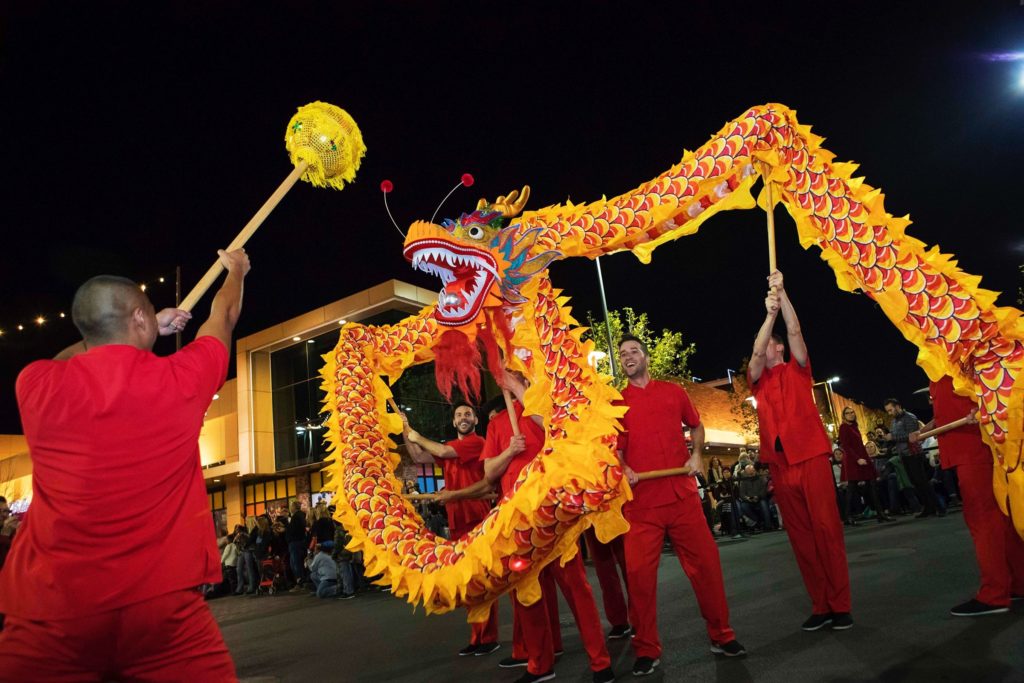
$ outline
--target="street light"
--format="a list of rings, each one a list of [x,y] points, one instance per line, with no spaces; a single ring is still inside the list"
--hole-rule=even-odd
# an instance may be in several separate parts
[[[824,385],[825,387],[830,419],[829,431],[835,433],[838,423],[835,412],[834,407],[833,391],[832,384],[840,381],[840,376],[834,376],[823,381],[812,384],[812,395],[814,386]]]

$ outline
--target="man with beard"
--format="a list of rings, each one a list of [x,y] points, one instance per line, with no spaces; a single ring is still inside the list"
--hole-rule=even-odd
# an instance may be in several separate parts
[[[526,667],[527,671],[515,683],[537,683],[555,678],[554,666],[556,653],[560,654],[557,613],[557,586],[561,588],[574,617],[590,663],[593,683],[608,683],[615,679],[610,658],[601,628],[600,617],[581,557],[579,553],[563,565],[557,560],[547,565],[538,578],[542,593],[541,598],[531,605],[522,605],[517,594],[512,597],[514,621],[513,626],[513,656],[499,662],[499,668]],[[527,384],[520,374],[506,371],[502,383],[516,398],[513,404],[514,416],[503,410],[491,417],[481,458],[484,462],[485,480],[461,490],[444,490],[437,495],[440,501],[460,500],[483,495],[495,484],[504,492],[511,491],[521,472],[543,449],[546,438],[542,420],[539,415],[524,415],[523,405]],[[514,434],[512,419],[516,421],[519,434]]]
[[[415,462],[425,464],[439,463],[442,467],[446,488],[454,490],[469,487],[484,479],[484,466],[480,458],[485,441],[475,433],[478,420],[475,408],[467,403],[456,404],[453,417],[453,423],[458,437],[444,444],[428,439],[409,427],[408,419],[404,413],[400,414],[405,427],[404,432],[405,440],[410,456]],[[449,535],[452,540],[459,540],[465,536],[488,515],[491,507],[487,500],[477,499],[450,500],[445,506],[449,527]],[[481,656],[491,654],[499,648],[498,639],[497,602],[491,606],[487,621],[472,624],[470,644],[458,652],[459,656]]]
[[[635,676],[650,675],[659,663],[662,650],[657,628],[657,575],[664,539],[667,535],[692,586],[707,627],[712,652],[733,657],[747,654],[730,627],[719,552],[706,522],[693,476],[701,469],[704,429],[697,411],[683,388],[676,384],[652,379],[648,370],[648,352],[642,340],[627,334],[619,341],[619,361],[630,383],[622,392],[623,402],[630,408],[623,417],[617,448],[635,498],[624,506],[624,513],[631,526],[624,540],[631,621],[635,632],[633,645],[637,658],[632,671]],[[690,476],[673,476],[639,482],[638,472],[683,467],[690,466]],[[693,440],[693,453],[689,455],[682,427],[684,423],[690,427]]]
[[[843,532],[835,496],[835,484],[829,458],[832,448],[812,397],[812,372],[807,349],[794,308],[785,290],[782,273],[775,271],[767,278],[770,290],[765,299],[767,315],[756,337],[748,370],[749,385],[756,401],[759,424],[761,461],[768,463],[775,489],[776,500],[804,582],[812,601],[812,614],[800,627],[806,631],[815,631],[831,624],[832,631],[852,628],[850,587]],[[785,359],[786,344],[772,332],[780,311],[785,322],[790,351],[789,361]]]
[[[940,506],[927,472],[925,457],[921,451],[920,445],[915,443],[911,446],[910,435],[919,430],[920,423],[916,415],[905,410],[897,398],[888,398],[884,404],[885,411],[893,418],[892,426],[885,437],[891,444],[894,452],[898,455],[924,509],[915,516],[921,518],[936,515],[942,516],[946,513]]]

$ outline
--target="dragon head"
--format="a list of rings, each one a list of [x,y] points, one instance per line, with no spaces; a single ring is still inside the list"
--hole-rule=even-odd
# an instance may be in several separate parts
[[[481,199],[472,213],[465,213],[455,220],[446,220],[439,225],[419,220],[410,226],[404,246],[404,255],[414,268],[437,276],[443,282],[434,314],[437,322],[446,327],[470,329],[483,315],[485,308],[525,302],[519,290],[528,279],[543,270],[558,254],[553,251],[533,252],[540,229],[522,231],[520,223],[510,223],[522,210],[529,196],[529,186],[520,191],[514,191],[490,204],[486,199]]]

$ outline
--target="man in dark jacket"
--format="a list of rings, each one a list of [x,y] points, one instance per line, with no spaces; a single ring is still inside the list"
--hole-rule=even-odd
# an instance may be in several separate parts
[[[771,514],[767,499],[767,483],[765,478],[757,473],[753,465],[747,465],[738,480],[738,494],[743,515],[753,518],[760,518],[762,529],[766,531],[772,528]]]
[[[304,561],[306,552],[306,517],[299,502],[295,500],[291,506],[291,516],[286,531],[285,537],[288,543],[290,567],[296,582],[296,588],[305,581]]]
[[[886,439],[892,446],[894,453],[898,455],[924,508],[916,517],[921,518],[937,514],[944,515],[944,511],[940,509],[936,495],[927,472],[925,458],[918,445],[912,452],[909,440],[911,434],[918,431],[920,423],[916,415],[904,410],[898,399],[892,398],[886,400],[884,405],[886,412],[894,419]]]

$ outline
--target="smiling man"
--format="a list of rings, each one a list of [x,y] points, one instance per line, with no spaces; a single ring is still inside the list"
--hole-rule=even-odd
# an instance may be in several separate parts
[[[694,476],[701,469],[704,429],[697,411],[683,388],[677,384],[651,379],[648,368],[648,352],[642,340],[627,334],[619,342],[619,361],[630,383],[622,392],[624,402],[629,408],[624,418],[617,448],[635,498],[623,508],[631,527],[625,537],[625,548],[630,617],[635,631],[633,645],[637,658],[633,668],[634,676],[650,675],[659,664],[662,650],[657,628],[657,575],[664,539],[667,535],[694,590],[710,639],[712,652],[732,657],[747,654],[730,627],[719,553],[705,519]],[[680,467],[689,465],[691,474],[639,481],[637,472]],[[693,442],[693,453],[689,454],[682,425],[690,426]]]
[[[410,427],[405,413],[399,414],[405,426],[405,441],[411,458],[417,463],[426,464],[439,463],[443,470],[446,488],[454,490],[472,486],[484,480],[484,465],[480,458],[485,442],[475,431],[478,421],[476,409],[467,403],[456,404],[453,416],[453,423],[458,437],[446,443],[432,441]],[[452,540],[459,540],[465,536],[490,513],[491,506],[488,501],[477,498],[446,501],[445,507],[449,524],[449,535]],[[460,656],[482,656],[490,654],[499,649],[498,638],[497,603],[494,602],[486,621],[472,624],[470,643],[457,654]]]

